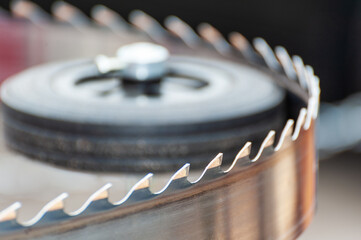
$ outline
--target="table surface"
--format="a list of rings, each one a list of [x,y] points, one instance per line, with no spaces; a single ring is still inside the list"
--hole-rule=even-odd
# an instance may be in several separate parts
[[[310,226],[299,239],[302,240],[321,240],[325,239],[330,240],[356,240],[361,239],[361,154],[349,153],[343,153],[326,160],[320,162],[318,193],[318,204],[316,216]]]

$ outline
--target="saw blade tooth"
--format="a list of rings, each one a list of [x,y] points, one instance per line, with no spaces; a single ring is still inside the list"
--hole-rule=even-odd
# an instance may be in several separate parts
[[[67,208],[67,203],[64,204],[64,211],[67,215],[71,216],[75,216],[80,214],[87,209],[87,208],[93,201],[97,200],[104,199],[108,198],[109,193],[108,192],[109,188],[113,185],[111,183],[107,183],[96,191],[83,203],[81,207],[76,210],[72,211],[69,211],[65,208]]]
[[[299,113],[296,123],[295,128],[293,133],[292,138],[293,141],[297,140],[298,137],[302,127],[304,125],[306,116],[307,114],[307,110],[306,108],[302,108]]]
[[[263,58],[269,68],[275,71],[279,71],[281,69],[280,64],[277,59],[273,51],[266,41],[262,38],[255,38],[253,41],[254,48],[256,49]]]
[[[305,79],[307,84],[307,88],[309,95],[314,96],[315,96],[315,90],[313,85],[313,81],[314,75],[313,70],[312,68],[308,68],[307,66],[308,65],[304,66]]]
[[[307,112],[304,125],[304,129],[307,130],[308,130],[311,125],[314,114],[315,109],[317,100],[315,97],[311,97],[310,99],[309,97],[307,108]]]
[[[107,7],[99,4],[100,5],[95,5],[91,10],[91,15],[94,20],[99,24],[107,27],[113,30],[114,31],[120,31],[129,29],[129,25],[118,13]]]
[[[150,188],[151,182],[153,175],[153,173],[150,173],[148,174],[134,185],[132,189],[132,191],[140,190],[143,189]]]
[[[189,173],[190,164],[188,163],[186,164],[175,173],[171,178],[173,180],[175,180],[183,178],[188,177]]]
[[[150,188],[151,181],[153,177],[153,173],[149,173],[145,176],[135,184],[133,186],[121,200],[113,202],[111,202],[111,204],[116,206],[120,205],[124,203],[131,197],[133,193],[139,190],[148,189]]]
[[[44,215],[50,211],[53,211],[61,209],[64,207],[63,201],[69,196],[68,193],[63,193],[61,194],[43,206],[43,207],[35,216],[28,220],[22,221],[19,220],[19,213],[17,213],[17,223],[22,226],[27,227],[31,226],[38,222]]]
[[[274,151],[279,151],[282,147],[284,142],[287,137],[292,137],[292,134],[294,126],[294,121],[293,119],[289,119],[286,124],[281,133],[281,135],[279,140],[275,148],[274,147]]]
[[[256,156],[252,159],[251,158],[251,162],[256,162],[261,156],[264,150],[269,147],[273,146],[275,139],[275,131],[273,130],[271,130],[263,141],[259,150]]]
[[[205,170],[207,169],[216,168],[221,166],[223,157],[223,153],[219,153],[207,166],[205,169]]]
[[[188,46],[192,48],[194,48],[200,45],[201,44],[201,40],[195,31],[186,23],[182,20],[176,16],[170,15],[172,16],[168,16],[165,20],[164,23],[167,29],[175,35],[182,39],[184,43]]]
[[[195,181],[194,181],[190,183],[194,184],[202,180],[207,173],[208,172],[212,169],[213,170],[218,168],[219,171],[221,171],[220,165],[221,167],[223,157],[223,153],[218,153],[216,157],[211,160],[205,168],[202,173]]]
[[[46,22],[51,20],[51,17],[40,7],[36,4],[30,1],[24,0],[12,0],[10,3],[10,8],[13,15],[17,17],[24,18],[36,24]]]
[[[236,49],[241,52],[241,53],[248,61],[256,63],[263,62],[264,64],[264,60],[261,57],[254,49],[248,40],[240,33],[236,32],[233,32],[229,34],[229,40],[232,46]]]
[[[230,44],[228,42],[217,29],[208,23],[201,23],[198,27],[197,29],[200,35],[203,39],[211,44],[219,53],[224,54],[228,54],[231,52],[232,48]]]
[[[76,27],[82,27],[90,24],[90,20],[89,19],[81,10],[74,6],[64,1],[60,0],[61,1],[55,1],[52,6],[51,10],[56,19],[60,20],[60,21],[68,23]]]
[[[20,209],[22,205],[21,204],[20,202],[15,202],[0,212],[0,222],[11,220],[16,218],[16,214],[18,209]]]
[[[293,61],[297,74],[301,87],[308,91],[310,97],[308,101],[307,112],[307,116],[305,121],[304,128],[305,130],[309,129],[310,126],[313,118],[317,117],[319,104],[319,97],[320,91],[318,82],[314,76],[313,70],[311,67],[307,68],[304,64],[304,63],[301,57],[297,56],[293,56]]]
[[[300,85],[303,89],[308,90],[308,85],[306,77],[305,68],[302,58],[296,55],[292,57],[293,63],[296,70],[297,77]]]
[[[309,71],[307,68],[307,67],[306,65],[304,70],[305,74],[305,79],[307,83],[308,89],[308,91],[309,95],[314,96],[315,96],[315,92],[313,86],[313,79],[314,75],[310,72]]]
[[[307,82],[309,86],[309,91],[310,95],[315,96],[317,95],[317,91],[315,87],[315,79],[314,71],[312,67],[308,65],[306,65],[305,68],[305,74]]]
[[[187,179],[189,175],[189,171],[190,165],[191,164],[187,163],[186,164],[174,173],[163,188],[153,194],[158,195],[166,191],[168,188],[172,183],[174,181],[182,179]]]
[[[319,82],[319,78],[318,76],[314,76],[313,80],[315,91],[315,97],[316,99],[314,113],[313,118],[316,119],[318,115],[319,111],[320,99],[320,94],[321,92]]]
[[[285,72],[288,78],[289,78],[292,80],[296,80],[297,78],[296,70],[295,69],[292,60],[287,51],[284,47],[280,46],[276,46],[275,51],[275,53]]]
[[[162,41],[165,36],[169,34],[168,33],[158,21],[149,15],[144,12],[140,10],[133,10],[129,15],[129,21],[136,27],[146,33],[149,37],[155,41]]]
[[[314,75],[314,70],[312,66],[308,65],[305,66],[307,71],[312,75]]]
[[[314,104],[312,116],[313,119],[316,119],[318,114],[319,109],[320,95],[319,79],[318,77],[314,75],[314,71],[312,67],[308,65],[305,66],[306,72],[306,76],[308,80],[310,95],[315,99],[313,103]]]
[[[251,142],[247,142],[237,154],[233,161],[231,165],[228,169],[223,172],[227,173],[230,172],[235,166],[238,163],[242,161],[240,160],[247,158],[247,161],[249,161],[249,156],[251,152],[252,147],[252,143]]]

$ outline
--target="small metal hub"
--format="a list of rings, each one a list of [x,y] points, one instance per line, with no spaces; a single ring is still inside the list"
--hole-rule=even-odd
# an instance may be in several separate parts
[[[108,73],[114,71],[121,71],[122,77],[125,79],[137,82],[155,81],[155,79],[159,79],[166,75],[168,71],[167,62],[170,55],[168,51],[165,47],[151,43],[141,42],[124,46],[118,49],[116,57],[111,57],[101,56],[97,57],[95,61],[99,71],[102,73]]]
[[[160,94],[161,80],[166,76],[169,71],[168,60],[170,55],[167,49],[160,45],[144,42],[138,42],[140,43],[129,44],[118,49],[116,57],[98,56],[95,60],[99,72],[106,74],[111,72],[115,72],[115,75],[120,79],[125,90],[131,95],[140,95],[157,96]]]
[[[125,79],[128,79],[140,81],[146,81],[151,80],[158,79],[162,77],[168,72],[167,61],[170,55],[167,49],[162,46],[154,44],[148,43],[137,43],[121,47],[117,52],[117,56],[120,61],[125,63],[125,67],[122,72]]]

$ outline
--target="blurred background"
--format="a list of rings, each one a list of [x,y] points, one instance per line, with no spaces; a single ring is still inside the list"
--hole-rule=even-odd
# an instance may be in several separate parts
[[[177,1],[155,0],[150,1],[138,0],[126,1],[98,0],[74,1],[67,1],[88,14],[93,6],[100,3],[116,11],[126,18],[131,10],[140,9],[161,21],[169,15],[176,15],[195,28],[200,22],[208,22],[217,28],[225,35],[233,31],[239,31],[249,39],[261,36],[266,39],[271,46],[282,45],[292,54],[302,55],[304,62],[314,67],[321,79],[322,99],[326,101],[341,100],[350,94],[361,90],[361,82],[356,81],[361,78],[361,71],[358,67],[361,62],[361,6],[361,0],[304,0],[300,1],[274,0],[270,1],[262,0],[231,0],[225,1],[185,0]],[[50,12],[53,1],[43,0],[32,1]],[[1,0],[0,5],[7,10],[11,2]]]
[[[361,93],[361,59],[361,0],[305,0],[301,1],[273,0],[257,0],[199,1],[190,0],[168,1],[164,0],[100,1],[91,0],[81,1],[72,1],[67,1],[77,7],[87,14],[94,5],[103,4],[117,12],[126,19],[131,10],[140,9],[161,21],[168,15],[176,15],[195,28],[200,22],[208,22],[220,30],[225,36],[232,31],[239,31],[250,40],[259,36],[265,38],[272,47],[282,45],[293,55],[300,55],[306,64],[313,66],[321,81],[322,100],[320,121],[317,136],[321,159],[320,163],[318,212],[309,229],[299,239],[360,239],[361,233],[361,149],[358,145],[361,139]],[[50,13],[52,1],[33,0],[34,2]],[[10,7],[10,2],[0,0],[0,7],[7,11]]]

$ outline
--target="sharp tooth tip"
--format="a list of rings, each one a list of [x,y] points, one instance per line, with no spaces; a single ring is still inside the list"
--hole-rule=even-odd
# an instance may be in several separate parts
[[[190,164],[188,163],[184,164],[178,171],[179,171],[183,169],[189,168],[190,166]]]
[[[263,51],[262,50],[266,49],[268,44],[266,43],[264,39],[258,37],[258,38],[253,39],[253,44],[255,48],[259,51]]]
[[[313,72],[313,67],[309,65],[305,65],[305,68],[308,70]]]
[[[166,17],[164,21],[164,24],[168,27],[169,27],[173,24],[175,24],[179,23],[184,24],[184,21],[180,19],[180,18],[174,15],[170,15]]]
[[[98,4],[96,5],[94,5],[91,9],[91,14],[93,15],[105,10],[106,10],[106,7],[104,5]]]
[[[297,62],[301,62],[299,63],[303,62],[302,58],[298,55],[294,55],[293,54],[292,59],[295,63]]]
[[[276,54],[285,54],[287,52],[285,48],[283,46],[279,46],[279,45],[275,47],[275,50]]]
[[[144,177],[149,180],[149,179],[153,178],[154,174],[153,173],[149,173]]]
[[[252,142],[247,142],[244,147],[244,149],[248,149],[246,150],[250,151],[252,147]]]
[[[223,153],[218,153],[216,157],[213,159],[212,160],[208,165],[206,168],[207,169],[215,168],[221,166],[223,158]]]
[[[169,28],[169,26],[171,26],[174,22],[178,21],[173,17],[175,16],[167,16],[164,20],[164,22],[165,26]]]
[[[292,135],[293,130],[295,123],[295,121],[291,119],[289,119],[287,123],[286,127],[288,127],[287,131],[287,135]]]
[[[0,211],[0,220],[5,218],[9,215],[15,214],[16,216],[16,211],[22,206],[21,202],[17,202],[19,201],[12,203],[11,205]]]
[[[203,22],[201,23],[197,26],[197,29],[200,31],[206,30],[205,29],[213,27],[208,23],[204,22]]]
[[[16,208],[18,208],[22,206],[22,203],[18,201],[16,203],[15,201],[12,205],[11,203],[11,207]]]
[[[263,141],[263,142],[259,151],[259,152],[264,151],[262,150],[268,147],[273,146],[273,145],[275,141],[275,136],[276,134],[274,130],[271,130],[267,135]],[[258,157],[255,158],[258,159]]]
[[[100,195],[101,198],[102,197],[106,197],[108,196],[108,192],[109,190],[112,186],[112,184],[111,183],[107,183],[101,187],[90,196],[89,199],[91,199],[93,201],[94,199],[98,199]]]
[[[180,19],[176,16],[174,15],[170,15],[165,18],[166,21],[171,21],[178,20]]]
[[[266,146],[269,146],[273,144],[275,140],[276,132],[273,130],[271,130],[268,134],[265,140],[266,140],[267,143]]]
[[[59,195],[60,198],[65,198],[69,197],[69,194],[67,192],[63,192],[63,193]],[[62,197],[60,197],[60,196],[61,196]]]
[[[250,154],[252,147],[252,142],[246,142],[246,143],[242,148],[240,151],[244,151],[248,156]]]
[[[154,176],[154,174],[153,173],[149,173],[144,177],[149,178],[150,178]]]
[[[230,32],[228,35],[230,39],[240,39],[238,38],[243,37],[243,35],[238,32],[232,31],[234,32]]]
[[[146,16],[146,15],[142,10],[136,9],[134,10],[133,10],[129,13],[128,17],[130,22],[135,21],[137,18]]]
[[[139,9],[135,9],[131,11],[129,15],[130,16],[136,17],[140,15],[145,15],[147,14],[143,11]]]
[[[282,147],[286,138],[292,138],[292,137],[294,130],[294,121],[293,119],[289,119],[284,127],[282,131],[281,136],[277,144],[274,149],[275,151],[279,151]]]
[[[150,173],[148,174],[142,179],[137,183],[136,184],[133,191],[139,190],[142,189],[149,188],[151,182],[152,176],[153,178],[153,173]]]
[[[265,139],[265,140],[269,140],[274,138],[276,134],[275,130],[271,130],[271,132],[270,130]]]
[[[218,155],[214,158],[216,159],[221,163],[223,159],[224,154],[222,153],[218,153],[220,154],[216,154]]]
[[[186,177],[189,175],[190,164],[188,163],[187,163],[182,167],[173,175],[172,179],[174,180]]]
[[[231,43],[233,43],[239,41],[240,38],[243,38],[236,32],[232,32],[228,34],[228,38]]]
[[[251,142],[247,142],[237,154],[235,158],[236,161],[237,159],[237,161],[242,158],[248,156],[249,156],[249,155],[251,152],[252,144]]]
[[[182,168],[186,170],[187,171],[189,171],[190,167],[190,163],[186,163]]]
[[[260,37],[257,37],[253,39],[253,42],[256,43],[263,43],[266,41],[264,39]]]

